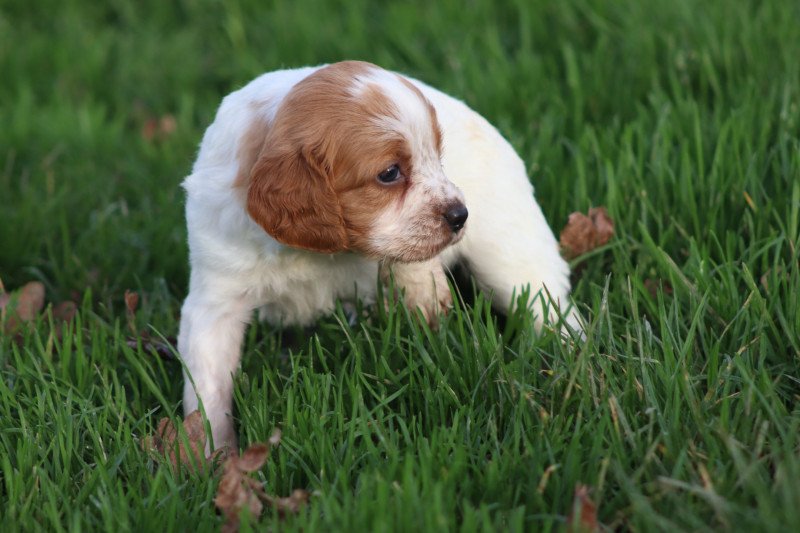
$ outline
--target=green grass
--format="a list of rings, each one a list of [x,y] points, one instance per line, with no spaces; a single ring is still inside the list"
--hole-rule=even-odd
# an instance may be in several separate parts
[[[285,439],[260,474],[270,493],[284,495],[299,487],[315,492],[307,511],[281,524],[285,529],[309,531],[562,530],[576,483],[590,484],[603,526],[624,530],[701,530],[784,531],[800,529],[800,119],[800,4],[794,1],[733,2],[655,1],[369,2],[365,0],[274,2],[5,1],[0,8],[0,277],[9,290],[35,279],[46,283],[49,302],[78,301],[78,319],[58,337],[46,316],[20,339],[0,337],[0,521],[3,530],[216,530],[222,521],[212,505],[217,480],[212,474],[175,474],[139,449],[161,416],[180,414],[180,364],[126,345],[125,288],[142,294],[136,327],[174,337],[188,276],[180,183],[222,96],[265,70],[351,58],[367,60],[414,75],[461,98],[496,124],[525,159],[540,202],[554,230],[560,230],[570,212],[604,204],[616,222],[617,236],[605,250],[587,259],[573,296],[590,321],[585,343],[565,345],[548,333],[537,337],[524,314],[500,321],[480,299],[455,311],[435,334],[421,329],[400,309],[351,326],[333,316],[310,331],[280,331],[262,324],[250,329],[236,395],[241,443],[264,441],[278,425]],[[147,140],[141,133],[149,119],[174,116],[178,128],[166,137]],[[673,290],[651,293],[648,286],[660,279]]]

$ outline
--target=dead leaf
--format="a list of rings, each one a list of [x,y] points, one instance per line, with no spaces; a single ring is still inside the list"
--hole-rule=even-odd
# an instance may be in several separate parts
[[[128,337],[125,342],[128,347],[134,350],[138,349],[140,342],[143,351],[153,354],[165,360],[170,360],[174,359],[175,348],[177,341],[175,337],[168,337],[163,340],[159,338],[153,338],[146,330],[134,337]]]
[[[665,295],[669,295],[673,293],[673,289],[670,283],[664,280],[655,280],[651,278],[646,278],[643,283],[645,288],[653,299],[657,299],[659,287]]]
[[[174,116],[170,114],[168,114],[161,117],[159,121],[159,130],[164,137],[170,136],[176,131],[177,127],[177,122]]]
[[[136,327],[135,314],[139,301],[139,297],[138,293],[125,289],[124,298],[126,309],[126,319],[129,330],[134,334],[136,334]]]
[[[269,445],[274,447],[275,446],[279,445],[282,437],[282,433],[280,429],[276,428],[273,432],[268,441]]]
[[[594,502],[589,498],[589,486],[578,484],[575,489],[572,507],[566,521],[567,531],[574,533],[586,533],[599,531],[599,525],[597,519],[597,508]]]
[[[180,433],[171,419],[167,418],[160,419],[155,435],[146,437],[142,442],[142,447],[145,451],[150,452],[160,457],[167,456],[172,466],[178,469],[183,466],[191,469],[202,468],[224,453],[224,449],[217,450],[207,457],[205,456],[206,434],[202,416],[199,410],[195,410],[186,417],[182,424],[184,438]]]
[[[155,136],[158,127],[157,122],[154,118],[148,118],[142,125],[140,134],[144,140],[148,141],[152,141]]]
[[[246,508],[255,518],[261,515],[264,502],[275,509],[281,518],[289,514],[295,514],[308,502],[309,492],[300,489],[294,490],[289,497],[282,498],[266,494],[263,485],[249,475],[261,469],[268,458],[271,449],[280,443],[281,433],[276,429],[266,444],[260,443],[251,445],[238,457],[230,456],[223,465],[223,472],[214,503],[227,519],[222,529],[226,532],[238,531],[240,512]]]
[[[310,494],[306,491],[301,489],[295,489],[289,497],[275,497],[267,495],[266,498],[267,503],[278,512],[279,516],[282,518],[289,514],[296,514],[308,503]]]
[[[77,303],[67,300],[56,305],[52,310],[53,318],[62,322],[71,322],[77,313]]]
[[[258,470],[265,462],[269,451],[268,446],[261,444],[256,444],[247,449],[244,453],[248,458],[243,465],[240,457],[229,457],[223,465],[223,473],[214,502],[216,507],[225,515],[227,530],[234,530],[238,525],[240,512],[246,507],[254,517],[258,517],[263,509],[263,505],[260,498],[265,496],[262,485],[257,481],[247,475]],[[253,448],[258,448],[258,452],[252,452]]]
[[[764,274],[760,278],[760,283],[765,291],[769,291],[769,282],[772,277],[779,282],[785,280],[789,278],[788,274],[784,272],[783,266],[779,265],[774,269],[772,268],[767,269]]]
[[[9,294],[4,293],[1,301],[0,299],[0,308],[5,324],[4,329],[6,333],[13,333],[23,324],[28,323],[36,319],[44,306],[45,294],[45,287],[41,282],[36,281],[28,283],[16,291]]]
[[[75,302],[68,300],[66,300],[52,307],[51,312],[53,319],[53,334],[59,339],[63,338],[65,328],[68,324],[72,323],[77,313],[77,306]]]
[[[137,292],[125,289],[124,298],[126,306],[127,313],[131,314],[135,314],[138,304],[139,300],[139,296]]]
[[[609,216],[605,207],[589,208],[588,216],[581,213],[575,212],[569,215],[567,224],[561,232],[560,239],[561,253],[567,260],[576,258],[609,242],[614,233],[614,222]]]
[[[145,119],[142,125],[140,133],[142,138],[147,141],[162,140],[172,135],[177,130],[177,122],[174,115],[168,114],[158,118],[151,116]]]
[[[21,288],[19,294],[15,311],[18,319],[24,322],[28,322],[34,320],[42,309],[44,305],[45,293],[44,285],[40,282],[34,282],[28,283]]]
[[[257,443],[247,448],[240,456],[237,461],[238,461],[237,468],[244,472],[251,473],[260,469],[265,462],[269,454],[269,448],[266,444]]]

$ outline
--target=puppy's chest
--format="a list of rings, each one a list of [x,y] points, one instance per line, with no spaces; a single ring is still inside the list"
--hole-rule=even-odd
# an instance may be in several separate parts
[[[377,263],[353,254],[328,255],[289,251],[278,254],[260,268],[253,292],[259,309],[259,316],[276,325],[307,325],[335,310],[337,300],[352,301],[359,299],[367,304],[374,303],[377,284]]]

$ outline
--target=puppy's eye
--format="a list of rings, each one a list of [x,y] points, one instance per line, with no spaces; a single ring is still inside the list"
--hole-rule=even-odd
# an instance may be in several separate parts
[[[395,164],[391,166],[379,174],[378,173],[377,179],[382,183],[391,183],[396,181],[401,177],[399,166]]]

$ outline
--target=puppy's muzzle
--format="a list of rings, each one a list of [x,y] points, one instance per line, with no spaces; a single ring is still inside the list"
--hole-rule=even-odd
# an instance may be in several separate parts
[[[468,217],[468,211],[465,205],[459,202],[453,205],[451,205],[443,215],[452,232],[455,233],[462,229]]]

